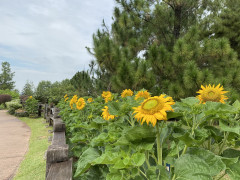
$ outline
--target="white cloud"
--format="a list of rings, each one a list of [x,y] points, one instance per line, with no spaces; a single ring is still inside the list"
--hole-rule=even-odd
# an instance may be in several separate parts
[[[71,78],[76,72],[88,68],[88,64],[93,58],[87,53],[85,46],[92,47],[92,35],[101,25],[103,18],[110,25],[114,5],[114,0],[27,0],[22,1],[16,0],[2,0],[0,3],[0,20],[1,24],[0,33],[0,57],[1,55],[0,63],[5,58],[10,61],[12,68],[15,72],[15,79],[17,88],[21,89],[27,80],[33,81],[35,85],[41,80],[59,81],[66,78]]]

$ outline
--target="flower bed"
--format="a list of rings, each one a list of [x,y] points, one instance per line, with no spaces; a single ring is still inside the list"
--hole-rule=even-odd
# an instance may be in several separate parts
[[[102,95],[96,98],[88,97],[79,98],[76,96],[70,98],[66,95],[59,105],[61,112],[61,117],[65,121],[67,128],[67,134],[72,154],[77,160],[75,166],[75,179],[82,179],[126,179],[195,179],[193,180],[217,179],[227,176],[233,179],[239,179],[240,169],[240,161],[238,160],[240,153],[238,149],[240,145],[239,137],[240,133],[239,115],[240,109],[240,102],[236,101],[231,105],[225,101],[227,98],[224,94],[226,93],[220,85],[215,87],[209,85],[198,91],[200,96],[187,98],[175,103],[171,97],[163,94],[159,96],[150,97],[150,94],[144,90],[136,92],[129,90],[124,90],[120,96],[107,91],[103,92]]]

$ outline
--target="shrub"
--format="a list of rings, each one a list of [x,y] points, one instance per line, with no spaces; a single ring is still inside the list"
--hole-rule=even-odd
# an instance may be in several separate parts
[[[15,116],[22,117],[27,117],[28,115],[27,111],[23,109],[19,109],[15,110]]]
[[[31,96],[26,100],[25,107],[25,108],[27,112],[29,115],[30,116],[32,117],[38,113],[38,100],[37,100]]]
[[[13,100],[14,99],[19,99],[19,93],[17,91],[13,91],[6,89],[8,90],[0,90],[0,96],[2,94],[6,94],[11,96]]]
[[[6,104],[9,114],[14,115],[15,111],[16,110],[23,107],[22,106],[20,103],[20,100],[18,99],[15,100],[13,100],[11,101],[6,103]]]
[[[0,94],[0,104],[3,104],[5,107],[6,109],[6,102],[12,101],[10,100],[12,99],[10,95],[6,94],[2,94],[1,96]]]

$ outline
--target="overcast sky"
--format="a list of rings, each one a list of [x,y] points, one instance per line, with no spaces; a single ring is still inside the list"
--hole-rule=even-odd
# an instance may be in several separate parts
[[[86,51],[85,46],[92,47],[92,36],[101,25],[103,18],[107,25],[111,26],[113,10],[115,4],[114,0],[0,0],[0,63],[7,60],[10,64],[12,69],[15,73],[14,81],[16,81],[16,88],[21,91],[27,80],[32,81],[36,87],[40,80],[60,81],[67,78],[71,78],[77,71],[85,70],[89,69],[88,64],[94,58]]]

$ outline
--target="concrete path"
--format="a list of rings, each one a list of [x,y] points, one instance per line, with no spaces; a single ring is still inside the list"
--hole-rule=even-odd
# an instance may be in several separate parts
[[[24,158],[24,156],[28,149],[28,144],[31,132],[29,127],[26,124],[19,120],[15,117],[8,114],[7,115],[7,111],[1,110],[0,111],[0,180],[8,180],[12,179],[15,174],[20,163]]]

